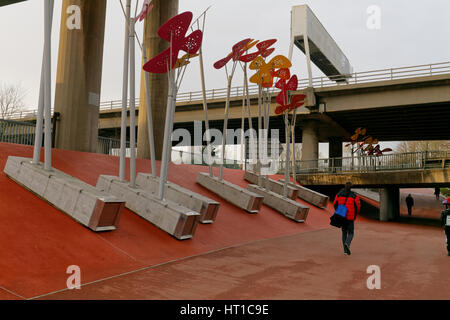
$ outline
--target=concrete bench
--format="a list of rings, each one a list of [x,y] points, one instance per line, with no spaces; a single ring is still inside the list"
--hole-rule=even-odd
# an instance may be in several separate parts
[[[180,240],[189,239],[193,237],[197,227],[198,221],[199,213],[170,201],[166,200],[159,200],[156,195],[142,189],[130,187],[128,182],[123,182],[117,177],[113,176],[101,175],[98,180],[97,185],[97,189],[110,193],[122,198],[126,200],[126,207],[154,225],[171,235]]]
[[[326,205],[327,207],[329,201],[329,197],[320,193],[302,186],[293,184],[294,183],[290,183],[291,188],[296,188],[298,191],[298,195],[297,193],[298,198],[303,200],[320,208],[326,208]],[[280,182],[282,181],[281,179]]]
[[[125,201],[118,197],[113,196],[106,192],[99,191],[93,186],[55,169],[49,171],[45,171],[42,164],[31,164],[32,159],[17,157],[9,157],[4,170],[5,174],[9,177],[58,209],[62,211],[80,223],[94,231],[107,231],[116,229],[125,205]]]
[[[258,213],[262,205],[263,201],[263,197],[257,194],[243,188],[239,186],[233,184],[225,180],[220,181],[218,177],[212,177],[207,173],[199,173],[197,177],[197,182],[204,187],[218,195],[224,199],[250,213]]]
[[[308,215],[309,207],[303,205],[299,203],[294,200],[290,199],[271,191],[269,191],[257,185],[250,184],[246,188],[250,191],[258,194],[264,197],[263,201],[265,205],[266,205],[282,214],[287,217],[297,222],[304,222]]]
[[[282,181],[278,181],[271,179],[266,179],[264,176],[262,179],[262,187],[266,188],[268,190],[276,193],[280,195],[283,195],[284,185]],[[244,174],[244,179],[252,184],[258,185],[258,177],[259,175],[253,172],[247,171]],[[287,197],[294,200],[297,199],[298,193],[298,189],[288,185],[287,192],[288,192]]]
[[[200,194],[193,192],[174,183],[168,182],[166,186],[165,196],[167,200],[171,201],[190,209],[200,214],[199,221],[201,223],[212,223],[215,221],[220,204],[219,202],[210,199]],[[139,187],[149,192],[157,194],[159,190],[159,177],[154,177],[150,174],[138,173],[136,182]]]

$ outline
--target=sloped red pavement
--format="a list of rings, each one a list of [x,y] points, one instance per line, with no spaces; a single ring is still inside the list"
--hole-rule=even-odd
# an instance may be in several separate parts
[[[197,173],[208,169],[204,167],[185,165],[170,165],[169,180],[216,200],[221,203],[216,222],[211,225],[199,225],[194,238],[186,241],[179,241],[126,209],[123,215],[118,230],[105,233],[94,233],[9,179],[3,172],[0,173],[0,299],[19,298],[30,298],[65,289],[68,275],[65,270],[71,265],[78,265],[82,272],[82,282],[87,283],[152,266],[225,248],[265,239],[271,239],[329,227],[329,210],[322,210],[311,206],[306,223],[297,224],[264,205],[258,215],[251,215],[228,203],[195,183]],[[53,150],[53,166],[94,186],[100,174],[118,175],[119,158],[102,155],[69,151]],[[0,167],[2,171],[8,156],[32,157],[32,147],[0,143]],[[224,169],[224,178],[241,186],[246,186],[242,171]],[[137,160],[137,172],[150,172],[150,162],[145,160]]]

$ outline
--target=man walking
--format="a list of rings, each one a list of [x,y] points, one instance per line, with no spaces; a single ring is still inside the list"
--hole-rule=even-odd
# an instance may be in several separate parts
[[[439,200],[440,198],[440,188],[436,187],[434,193],[435,197],[436,195],[436,200]]]
[[[351,182],[347,182],[344,189],[341,190],[336,196],[333,204],[336,210],[339,205],[345,205],[347,210],[346,215],[346,221],[342,227],[342,241],[344,249],[344,253],[347,255],[351,255],[350,247],[354,234],[354,222],[356,218],[360,211],[361,205],[359,197],[357,194],[351,191],[352,184]]]
[[[444,230],[446,237],[446,242],[448,254],[449,257],[450,255],[450,198],[449,198],[444,201],[445,208],[443,212],[442,210],[441,217],[441,223],[443,227],[444,225]]]
[[[405,200],[406,202],[407,207],[408,211],[408,215],[410,215],[411,217],[412,212],[412,208],[414,205],[414,200],[412,196],[410,195],[412,194],[408,194],[408,195]]]

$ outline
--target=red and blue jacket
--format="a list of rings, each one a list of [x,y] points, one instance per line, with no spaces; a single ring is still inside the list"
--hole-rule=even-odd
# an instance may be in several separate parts
[[[342,189],[336,196],[333,204],[336,210],[338,206],[339,205],[343,205],[344,203],[348,210],[346,215],[346,219],[351,221],[355,220],[360,211],[361,205],[359,196],[356,193],[346,189]]]

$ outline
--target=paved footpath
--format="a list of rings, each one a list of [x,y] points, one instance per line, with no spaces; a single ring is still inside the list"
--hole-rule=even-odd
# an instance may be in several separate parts
[[[444,245],[444,235],[441,229],[434,227],[379,222],[363,220],[356,225],[356,232],[351,256],[344,256],[339,242],[340,230],[333,228],[311,231],[273,239],[262,240],[175,262],[83,286],[81,290],[65,291],[46,296],[45,299],[450,299],[450,274],[448,270],[450,263]],[[368,275],[367,267],[371,265],[378,265],[381,269],[381,290],[368,290],[366,284]]]

